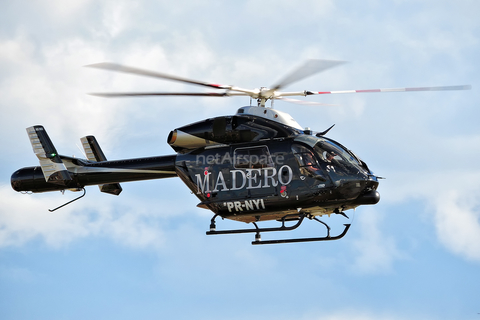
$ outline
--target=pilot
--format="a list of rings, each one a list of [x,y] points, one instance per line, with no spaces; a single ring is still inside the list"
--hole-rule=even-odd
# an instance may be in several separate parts
[[[334,158],[337,154],[333,151],[327,151],[325,156],[327,164],[327,171],[331,171],[335,172],[334,164],[335,160]]]
[[[327,162],[332,162],[332,161],[336,155],[335,152],[331,151],[329,152],[327,152],[326,155]]]

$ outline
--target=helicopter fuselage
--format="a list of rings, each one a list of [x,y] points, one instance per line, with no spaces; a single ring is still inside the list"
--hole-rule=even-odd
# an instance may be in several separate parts
[[[379,201],[378,181],[366,164],[353,153],[337,142],[324,136],[329,130],[313,135],[310,130],[303,131],[289,115],[277,111],[265,110],[256,115],[251,113],[245,114],[244,110],[258,112],[260,107],[243,107],[236,115],[218,117],[204,120],[173,130],[169,135],[166,142],[178,153],[164,156],[108,161],[95,138],[91,135],[81,138],[87,160],[63,156],[58,154],[43,126],[33,126],[26,129],[35,154],[39,160],[40,166],[18,169],[11,177],[12,188],[18,192],[83,191],[81,196],[49,211],[55,211],[85,196],[85,186],[98,185],[101,192],[118,195],[122,192],[121,182],[166,178],[178,176],[200,200],[198,207],[211,210],[214,214],[207,235],[246,233],[255,233],[255,240],[251,244],[259,244],[334,240],[342,238],[351,226],[345,223],[343,232],[336,236],[330,236],[330,227],[314,216],[340,214],[346,217],[345,210],[353,209],[360,205],[375,204]],[[262,241],[260,232],[285,231],[296,229],[306,218],[318,221],[327,228],[327,236],[311,238],[283,239]],[[255,229],[217,230],[215,220],[219,216],[223,218],[254,224]],[[271,228],[259,228],[256,222],[278,220],[282,226]],[[294,225],[286,226],[288,221],[297,221]]]
[[[378,182],[366,165],[353,154],[339,144],[329,139],[305,134],[290,138],[283,138],[224,146],[207,147],[184,154],[176,155],[176,173],[201,201],[199,207],[207,208],[225,218],[246,222],[280,219],[287,214],[294,214],[300,211],[314,216],[342,212],[362,204],[375,204],[380,200],[377,190]],[[326,153],[335,153],[331,160],[325,158]]]
[[[99,185],[102,191],[118,195],[121,191],[120,182],[167,178],[178,176],[200,200],[199,207],[207,209],[224,218],[246,222],[273,220],[300,213],[312,216],[338,213],[365,204],[376,204],[379,200],[378,181],[366,164],[353,153],[337,142],[320,135],[315,136],[276,119],[280,118],[275,112],[270,115],[274,120],[256,115],[237,113],[237,115],[207,119],[176,129],[169,134],[168,143],[177,151],[177,155],[107,161],[96,141],[85,150],[96,150],[98,156],[85,160],[58,155],[43,127],[37,126],[28,129],[34,150],[40,160],[41,166],[19,169],[12,176],[12,186],[16,191],[43,192],[59,190],[79,190],[89,185]],[[95,139],[91,136],[83,138]]]

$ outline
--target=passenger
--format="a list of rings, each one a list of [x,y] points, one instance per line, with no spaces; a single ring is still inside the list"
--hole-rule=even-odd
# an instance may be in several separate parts
[[[310,176],[314,177],[321,180],[326,180],[322,171],[318,166],[316,161],[314,158],[313,154],[304,154],[304,164],[305,164],[304,168],[306,169]]]

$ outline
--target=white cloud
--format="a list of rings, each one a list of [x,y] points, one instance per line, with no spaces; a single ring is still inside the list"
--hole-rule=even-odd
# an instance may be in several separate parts
[[[404,307],[412,301],[420,301],[411,313],[440,318],[444,310],[454,313],[463,309],[463,319],[474,304],[474,284],[459,294],[456,288],[469,279],[476,279],[470,261],[479,262],[479,174],[476,164],[479,152],[478,123],[478,8],[477,2],[399,1],[387,4],[383,1],[249,1],[245,2],[179,1],[48,1],[40,0],[28,4],[10,1],[2,12],[0,39],[0,125],[2,137],[1,169],[5,180],[17,168],[37,163],[25,132],[27,125],[44,124],[60,154],[80,154],[75,145],[84,134],[95,134],[109,159],[172,153],[163,136],[172,129],[207,117],[233,113],[249,99],[167,98],[114,100],[87,96],[84,92],[142,90],[172,91],[203,90],[194,86],[85,68],[84,64],[111,61],[193,78],[250,88],[272,84],[305,58],[345,59],[352,63],[291,85],[288,90],[333,90],[422,85],[474,84],[471,92],[384,94],[305,97],[312,101],[341,104],[331,108],[306,108],[279,102],[274,107],[289,112],[300,124],[320,130],[337,123],[330,136],[352,148],[379,174],[388,177],[380,182],[381,203],[375,207],[361,207],[348,235],[338,242],[256,247],[249,244],[253,235],[205,236],[212,212],[195,208],[198,201],[178,179],[124,184],[124,192],[118,197],[103,194],[91,186],[86,197],[52,214],[46,210],[76,196],[73,192],[23,195],[14,192],[7,181],[0,181],[0,248],[7,258],[0,272],[3,281],[27,281],[39,279],[38,269],[45,273],[47,282],[75,290],[57,291],[55,286],[24,287],[30,295],[10,295],[10,314],[24,314],[20,301],[37,303],[39,294],[64,301],[63,312],[75,318],[75,296],[82,296],[93,305],[92,314],[112,313],[107,306],[118,305],[118,298],[133,302],[115,310],[116,315],[162,312],[166,317],[186,315],[181,309],[187,299],[200,319],[233,315],[240,319],[270,316],[316,320],[413,319]],[[72,284],[71,280],[84,256],[81,243],[95,246],[100,238],[116,246],[134,248],[136,263],[124,270],[114,263],[132,257],[124,250],[98,251],[106,266],[97,272],[106,289],[106,303],[96,304],[102,292],[84,284],[92,277],[89,271]],[[411,223],[426,226],[429,241],[437,231],[437,243],[415,241],[398,228],[387,229],[394,218],[381,209],[385,205],[399,212],[414,212]],[[38,245],[62,249],[62,263],[51,268],[43,261],[59,254],[38,254]],[[419,252],[443,245],[446,252],[434,252],[435,260],[415,258],[404,238]],[[463,272],[439,282],[448,270],[434,266],[452,261]],[[264,302],[253,309],[243,308],[236,303],[246,297]],[[403,280],[413,266],[420,281],[411,288]],[[108,285],[112,272],[121,278],[146,284],[133,286],[119,280],[114,287]],[[204,301],[220,298],[219,309],[213,314]],[[51,318],[48,304],[35,311],[38,318]],[[432,292],[432,304],[422,304],[422,294]],[[62,276],[55,273],[61,264],[71,266]],[[149,272],[158,263],[157,279]],[[302,227],[298,232],[307,233],[311,229]]]
[[[131,23],[133,23],[132,19],[135,15],[135,13],[139,5],[136,1],[130,1],[122,2],[114,1],[110,1],[105,4],[103,12],[103,17],[102,22],[104,26],[109,37],[115,37],[119,35],[123,31],[128,29]]]
[[[334,1],[328,0],[308,0],[301,3],[297,3],[285,0],[279,1],[268,0],[263,2],[253,1],[248,1],[247,4],[248,11],[258,19],[264,19],[267,13],[271,19],[284,19],[292,24],[298,21],[305,22],[302,19],[298,20],[294,18],[299,16],[309,20],[324,19],[330,15],[335,8]],[[308,11],[308,16],[304,13]]]
[[[186,207],[164,199],[162,201],[162,211],[158,210],[159,206],[154,201],[142,206],[144,199],[130,195],[124,198],[101,194],[92,194],[83,199],[69,205],[54,212],[50,212],[46,210],[76,197],[78,193],[66,192],[63,197],[58,193],[26,195],[15,193],[9,187],[4,185],[0,189],[0,247],[21,246],[33,240],[39,240],[54,248],[63,247],[76,240],[87,237],[106,237],[125,246],[139,248],[160,248],[165,242],[161,221],[167,221],[174,214],[183,214]],[[91,188],[94,193],[99,191]]]
[[[89,233],[86,225],[88,224],[86,216],[72,214],[71,208],[60,211],[54,214],[50,213],[46,210],[50,204],[47,204],[47,199],[36,198],[25,195],[20,199],[18,195],[12,195],[12,191],[7,189],[3,186],[0,190],[1,195],[0,200],[1,209],[0,214],[0,246],[4,247],[9,246],[20,246],[40,236],[49,245],[55,247],[61,247],[76,238],[85,236]]]
[[[39,6],[46,8],[45,12],[52,18],[65,22],[72,18],[76,14],[83,9],[85,9],[93,1],[89,0],[72,0],[68,1],[56,0],[54,1],[39,1]]]
[[[85,130],[96,128],[97,132],[101,130],[108,130],[110,124],[120,121],[119,113],[112,113],[106,108],[100,108],[86,95],[88,84],[98,83],[98,87],[103,79],[96,77],[87,77],[82,71],[82,65],[89,61],[99,61],[103,55],[101,46],[90,45],[80,38],[75,38],[59,43],[36,47],[28,37],[17,36],[13,45],[8,41],[0,42],[0,48],[7,48],[11,54],[0,56],[0,63],[7,63],[14,66],[14,72],[5,74],[7,78],[1,83],[1,91],[6,93],[2,97],[1,108],[6,111],[8,116],[2,119],[2,123],[8,131],[15,132],[19,129],[35,124],[43,124],[47,126],[47,130],[63,133],[53,137],[54,141],[77,139],[85,134]],[[82,127],[77,126],[82,122]]]
[[[352,244],[355,254],[355,260],[351,268],[353,272],[364,273],[391,273],[394,262],[405,257],[403,253],[398,248],[395,242],[395,237],[382,232],[381,223],[382,216],[373,208],[363,209],[361,216],[356,220],[355,227],[360,228],[361,232],[360,238],[353,240]]]
[[[183,124],[200,119],[207,112],[214,114],[224,106],[247,102],[239,99],[227,103],[224,99],[212,100],[195,99],[185,103],[179,98],[172,108],[142,109],[145,100],[125,100],[103,99],[86,96],[85,92],[94,91],[141,90],[155,88],[164,91],[186,88],[179,84],[82,68],[85,64],[109,60],[207,81],[220,81],[246,87],[272,84],[299,61],[292,61],[292,57],[284,54],[287,50],[283,43],[254,47],[246,53],[230,49],[231,56],[225,57],[218,48],[232,43],[211,41],[212,30],[225,37],[228,29],[201,29],[187,28],[175,19],[180,15],[196,13],[203,5],[197,3],[186,12],[179,6],[172,7],[173,16],[167,21],[138,21],[133,25],[132,13],[145,12],[153,7],[138,6],[133,2],[118,3],[107,1],[100,6],[100,20],[86,26],[89,34],[77,33],[73,36],[63,36],[47,41],[39,41],[17,30],[14,37],[0,42],[0,62],[5,80],[1,83],[2,109],[8,116],[0,120],[5,132],[21,132],[22,136],[6,140],[11,146],[21,144],[30,152],[24,128],[33,124],[43,123],[61,153],[79,154],[74,144],[84,134],[94,134],[100,137],[101,145],[113,149],[125,138],[126,129],[129,136],[152,136],[150,125],[166,127],[174,120]],[[472,31],[463,34],[465,38],[458,40],[456,31],[440,34],[433,26],[419,35],[411,30],[429,24],[416,16],[411,26],[398,28],[404,22],[386,16],[390,23],[380,31],[391,36],[390,43],[400,42],[407,50],[398,53],[399,58],[421,49],[427,54],[449,52],[452,47],[468,47],[477,43],[471,36]],[[475,157],[478,138],[465,137],[441,141],[425,130],[409,128],[407,135],[392,137],[383,134],[386,150],[393,145],[398,154],[414,150],[423,157],[420,162],[430,164],[432,151],[443,150],[442,144],[469,157]],[[319,29],[332,22],[330,15],[340,9],[333,1],[310,1],[301,5],[268,1],[260,4],[251,1],[241,8],[257,20],[244,28],[268,27],[262,23],[266,12],[275,20],[284,20],[284,14],[301,15],[308,9],[310,20],[323,19],[317,23]],[[399,177],[395,192],[390,199],[406,199],[420,196],[430,201],[437,212],[436,219],[439,231],[449,216],[436,195],[443,190],[424,192],[432,189],[428,170],[424,167],[419,180],[416,172],[399,172],[404,177],[409,176],[412,180]],[[312,114],[323,121],[330,118],[343,119],[352,115],[352,121],[359,121],[369,107],[361,96],[349,96],[349,104],[326,110],[291,113],[306,126],[314,127]],[[444,190],[450,209],[456,211],[466,209],[467,217],[460,219],[464,225],[469,219],[475,222],[475,206],[464,199],[473,186],[459,185],[460,181],[456,180],[455,187]],[[393,257],[382,256],[389,246],[395,247],[393,241],[385,247],[374,247],[379,234],[373,232],[362,239],[363,245],[372,244],[372,251],[363,252],[357,263],[364,266],[367,259],[378,259],[377,266],[389,266]],[[44,8],[52,8],[51,14],[65,23],[79,11],[94,10],[89,1],[76,1],[67,5],[60,1]],[[298,60],[324,54],[327,43],[338,33],[331,32],[319,43],[296,43],[295,53]],[[351,64],[311,80],[314,88],[319,80],[336,86],[349,79],[356,65]],[[374,68],[377,61],[368,60],[358,71],[363,74],[360,79],[385,77],[385,66],[387,59],[378,59],[379,66]],[[121,38],[130,27],[136,30],[137,25],[152,26],[153,33],[141,33],[137,39]],[[418,127],[429,118],[431,111],[426,110],[401,119]],[[374,118],[361,120],[380,131],[398,124],[398,119],[384,120],[384,126]],[[454,165],[455,159],[447,158],[434,160],[438,167]],[[462,250],[454,252],[473,257],[471,245],[461,244]],[[378,229],[378,221],[366,221],[365,228]],[[473,20],[469,14],[469,20],[457,30],[466,30]],[[360,32],[379,23],[368,25],[366,19],[366,23],[358,26]],[[446,172],[441,172],[433,181],[441,181]],[[192,111],[191,101],[203,107]],[[325,34],[318,30],[310,30],[318,37]],[[434,17],[441,22],[446,11]],[[400,139],[414,141],[410,144],[398,143]],[[91,27],[101,26],[100,36]],[[330,89],[360,89],[360,86]],[[114,44],[119,42],[123,43],[120,51]],[[265,28],[256,34],[260,40]],[[407,181],[418,181],[413,188]],[[423,143],[414,143],[420,135]],[[455,231],[462,226],[453,223]],[[221,114],[235,112],[231,109]],[[295,21],[305,23],[304,18]]]
[[[459,159],[474,159],[469,156],[471,149],[468,153],[464,152],[460,158],[449,158],[443,168],[449,167],[448,171],[437,165],[433,166],[431,170],[426,170],[407,172],[400,172],[389,179],[388,189],[382,193],[383,200],[397,206],[405,201],[420,200],[425,202],[430,209],[420,217],[433,222],[439,242],[453,253],[469,260],[480,261],[480,202],[477,197],[480,192],[478,185],[480,173],[473,168],[468,168],[468,160],[464,167]],[[401,183],[402,180],[411,183]]]
[[[439,191],[437,195],[431,199],[435,212],[434,220],[438,238],[443,245],[449,250],[470,260],[480,262],[480,202],[478,196],[480,188],[462,188],[454,189],[450,188],[445,190]],[[478,177],[473,180],[479,181]]]

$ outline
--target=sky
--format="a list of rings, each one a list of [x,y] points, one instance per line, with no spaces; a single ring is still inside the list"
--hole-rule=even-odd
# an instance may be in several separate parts
[[[480,25],[478,1],[399,0],[339,1],[109,1],[3,1],[0,16],[0,263],[0,319],[246,319],[357,320],[384,319],[480,319],[480,166],[479,88]],[[79,137],[95,135],[108,159],[117,159],[174,154],[165,139],[174,128],[211,117],[234,114],[238,108],[249,104],[249,98],[166,98],[105,99],[85,94],[89,92],[132,91],[203,91],[189,85],[82,67],[89,64],[108,61],[200,80],[249,88],[268,87],[308,59],[342,60],[348,62],[288,86],[288,90],[320,91],[471,84],[473,90],[461,91],[354,94],[307,97],[308,101],[336,104],[332,106],[297,105],[276,100],[274,107],[292,115],[299,124],[319,132],[335,124],[328,136],[356,152],[379,177],[380,203],[348,212],[352,226],[344,239],[328,242],[252,246],[253,235],[206,235],[212,214],[196,206],[198,200],[178,178],[121,184],[124,190],[118,197],[102,193],[95,187],[88,187],[85,198],[52,213],[47,210],[75,198],[79,194],[58,192],[27,195],[15,192],[10,185],[10,175],[19,168],[38,164],[24,128],[43,124],[60,154],[82,157]],[[315,236],[323,230],[307,222],[291,236]],[[244,225],[226,220],[217,223],[217,228],[240,228]],[[343,217],[323,218],[328,223],[346,222]]]

